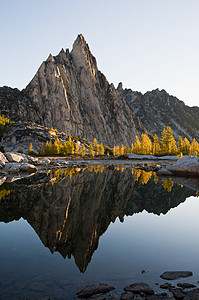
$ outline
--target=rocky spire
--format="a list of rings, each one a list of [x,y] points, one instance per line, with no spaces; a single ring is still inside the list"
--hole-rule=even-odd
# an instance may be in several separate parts
[[[71,55],[73,59],[74,63],[78,68],[83,67],[84,67],[87,65],[89,65],[90,69],[96,71],[97,71],[97,63],[95,57],[92,55],[88,45],[85,40],[84,36],[81,34],[79,34],[73,45],[73,48],[71,52]]]

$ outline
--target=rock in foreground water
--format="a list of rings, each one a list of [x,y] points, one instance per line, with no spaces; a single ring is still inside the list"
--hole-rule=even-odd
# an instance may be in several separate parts
[[[166,280],[175,280],[180,278],[184,278],[192,276],[194,274],[190,271],[166,271],[168,272],[164,272],[161,276],[160,274],[160,277]]]
[[[106,284],[102,284],[104,283],[100,284],[94,284],[88,285],[84,288],[78,292],[77,291],[77,296],[80,298],[85,298],[90,297],[96,294],[105,293],[106,293],[116,288],[114,286],[110,286]]]
[[[135,293],[139,293],[143,292],[143,293],[151,295],[155,293],[154,292],[149,286],[149,285],[143,282],[139,283],[135,283],[125,287],[124,288],[125,291],[129,291]]]

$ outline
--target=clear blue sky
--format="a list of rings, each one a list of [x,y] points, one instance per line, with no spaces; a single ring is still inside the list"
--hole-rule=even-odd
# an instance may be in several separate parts
[[[113,82],[116,87],[121,80],[124,86],[142,92],[158,88],[163,89],[176,96],[190,106],[199,105],[199,0],[82,0],[0,0],[0,26],[1,30],[0,41],[0,86],[6,85],[23,89],[33,77],[43,60],[51,53],[56,56],[62,47],[71,49],[74,41],[79,33],[83,34],[93,54],[97,60],[99,69],[104,73],[109,82]]]

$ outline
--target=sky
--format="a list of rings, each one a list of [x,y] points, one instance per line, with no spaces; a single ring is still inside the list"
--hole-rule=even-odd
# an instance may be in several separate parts
[[[103,72],[107,79],[117,87],[118,83],[122,82],[124,87],[144,93],[157,88],[164,89],[170,94],[175,96],[190,106],[199,106],[199,0],[88,0],[0,0],[0,87],[5,85],[22,89],[29,83],[37,71],[42,62],[48,58],[48,54],[57,55],[62,48],[71,48],[78,34],[82,33],[90,47],[92,54],[96,57],[99,69]]]

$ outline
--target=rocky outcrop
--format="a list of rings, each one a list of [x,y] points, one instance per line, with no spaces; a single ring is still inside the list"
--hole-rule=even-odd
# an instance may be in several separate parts
[[[4,149],[4,151],[20,151],[27,153],[31,143],[34,151],[37,152],[40,147],[45,144],[51,140],[53,143],[57,139],[63,143],[68,141],[68,135],[62,132],[62,134],[56,130],[39,125],[35,123],[25,122],[16,122],[10,126],[8,131],[4,134],[0,144]],[[87,149],[88,141],[85,139],[74,137],[72,139],[74,143],[78,143],[80,147],[83,143]]]
[[[161,90],[157,89],[143,94],[139,92],[128,89],[122,87],[122,83],[120,83],[117,89],[121,96],[125,99],[127,104],[135,113],[142,123],[143,123],[147,130],[153,134],[157,134],[160,138],[162,130],[168,126],[170,126],[174,134],[175,138],[186,137],[190,140],[194,138],[199,139],[199,122],[198,118],[199,112],[199,107],[190,107],[186,105],[181,101],[175,97],[168,94],[165,90]]]
[[[8,117],[13,121],[38,121],[38,111],[37,107],[32,100],[32,99],[27,96],[25,90],[21,91],[20,91],[16,88],[12,88],[5,86],[4,87],[0,87],[0,112],[7,117]]]
[[[62,49],[57,56],[49,55],[48,59],[43,62],[35,76],[25,89],[21,93],[16,89],[12,89],[5,87],[1,88],[0,93],[0,107],[6,116],[9,116],[15,120],[18,119],[35,122],[50,128],[55,128],[62,132],[90,140],[91,142],[95,138],[100,142],[112,146],[115,144],[120,144],[130,145],[135,139],[136,135],[140,136],[141,133],[146,132],[145,128],[120,95],[113,85],[109,83],[104,75],[98,70],[96,60],[92,55],[87,44],[83,36],[79,35],[73,45],[72,51]]]

